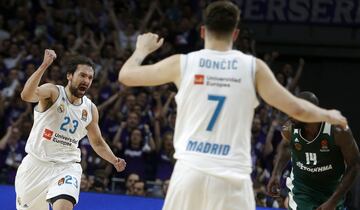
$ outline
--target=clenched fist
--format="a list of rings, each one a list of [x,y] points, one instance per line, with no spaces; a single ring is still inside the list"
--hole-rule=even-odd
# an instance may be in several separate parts
[[[146,54],[149,54],[153,52],[162,46],[164,40],[163,38],[159,39],[159,36],[156,34],[151,33],[148,33],[140,35],[137,38],[136,49]]]
[[[56,58],[57,57],[55,51],[50,49],[46,49],[44,53],[44,57],[42,65],[46,66],[44,67],[49,67],[53,62]]]
[[[126,163],[124,159],[118,158],[117,158],[115,162],[113,164],[115,168],[117,171],[118,172],[120,172],[124,170],[126,166]]]

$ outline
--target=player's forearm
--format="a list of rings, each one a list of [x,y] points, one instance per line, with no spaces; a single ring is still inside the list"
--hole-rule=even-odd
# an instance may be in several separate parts
[[[333,194],[329,199],[330,200],[334,202],[336,204],[346,193],[351,187],[356,178],[359,174],[360,168],[360,164],[358,161],[358,163],[352,166],[347,166],[347,169],[344,175],[342,180],[338,186],[336,190]]]
[[[281,142],[281,143],[279,146],[277,156],[275,161],[275,165],[272,174],[272,176],[281,176],[281,174],[290,159],[290,155],[289,146],[287,142]],[[283,141],[285,141],[284,139]]]
[[[117,159],[117,158],[113,153],[109,146],[105,142],[104,140],[100,140],[95,143],[97,144],[93,144],[92,147],[97,154],[102,158],[112,164],[114,164]]]
[[[36,94],[36,90],[38,87],[42,77],[47,68],[47,66],[41,65],[29,78],[26,82],[23,89],[21,93],[21,96],[22,100],[29,102],[36,102],[39,100],[37,95]]]
[[[139,72],[139,68],[141,65],[141,64],[148,54],[140,51],[139,50],[135,50],[131,57],[127,60],[121,69],[119,73],[118,78],[119,82],[123,83],[126,85],[131,85],[132,82],[130,81],[136,80],[136,78]]]
[[[307,122],[318,122],[327,121],[328,123],[330,117],[328,111],[324,109],[320,108],[309,102],[302,99],[297,99],[298,101],[297,105],[294,106],[294,112],[289,115],[300,121]]]

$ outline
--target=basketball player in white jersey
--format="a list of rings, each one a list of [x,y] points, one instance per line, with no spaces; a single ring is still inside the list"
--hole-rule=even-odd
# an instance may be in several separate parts
[[[171,82],[175,83],[179,89],[175,98],[177,103],[177,115],[174,138],[175,156],[177,160],[170,182],[163,209],[168,210],[233,210],[237,209],[250,210],[255,209],[252,185],[250,177],[251,169],[250,142],[251,128],[254,110],[258,103],[257,93],[269,104],[299,120],[307,122],[316,122],[325,121],[347,127],[347,120],[336,110],[325,110],[294,96],[278,83],[271,71],[262,60],[232,49],[233,42],[238,34],[239,8],[229,1],[219,1],[210,4],[205,11],[205,24],[201,29],[201,35],[205,41],[205,49],[184,55],[174,55],[152,65],[140,65],[145,57],[160,47],[164,41],[155,34],[147,33],[138,37],[135,51],[123,66],[119,73],[119,81],[129,86],[153,86]]]
[[[78,202],[82,169],[80,165],[80,151],[78,147],[79,142],[83,137],[87,135],[92,146],[96,153],[109,162],[115,167],[118,172],[123,171],[126,165],[124,160],[115,156],[103,138],[98,125],[98,120],[99,116],[97,108],[85,95],[86,91],[91,85],[94,75],[94,70],[92,61],[86,57],[78,56],[71,59],[67,68],[67,78],[68,82],[66,87],[61,86],[48,83],[39,86],[40,81],[42,76],[46,70],[52,63],[56,56],[55,51],[46,49],[45,52],[43,63],[31,76],[27,81],[21,95],[22,99],[27,102],[38,103],[34,110],[34,123],[28,139],[25,150],[28,154],[23,160],[17,171],[15,186],[17,198],[16,199],[16,205],[18,210],[45,210],[49,209],[49,202],[52,206],[53,210],[71,210],[76,203]]]

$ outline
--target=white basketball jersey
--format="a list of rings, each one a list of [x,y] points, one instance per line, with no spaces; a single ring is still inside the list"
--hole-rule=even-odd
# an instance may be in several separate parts
[[[235,180],[248,176],[251,172],[251,128],[255,108],[258,104],[255,87],[255,59],[254,57],[235,50],[224,52],[205,49],[185,55],[181,55],[181,71],[182,77],[178,92],[176,96],[177,108],[177,115],[174,140],[174,145],[176,149],[175,158],[183,160],[192,166],[207,173]]]
[[[47,110],[41,113],[34,109],[34,123],[26,145],[25,151],[43,161],[62,162],[80,162],[80,150],[78,147],[78,143],[83,137],[87,135],[87,130],[86,128],[92,120],[92,102],[86,96],[82,97],[82,103],[79,105],[72,105],[68,99],[63,86],[57,86],[59,90],[59,96],[52,106]]]

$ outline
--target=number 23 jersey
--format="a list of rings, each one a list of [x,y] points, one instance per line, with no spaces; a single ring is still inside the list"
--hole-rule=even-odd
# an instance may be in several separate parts
[[[35,106],[34,113],[34,123],[28,139],[25,150],[28,153],[43,161],[60,162],[80,162],[81,153],[78,147],[79,142],[83,137],[87,135],[87,130],[86,128],[92,120],[92,111],[91,113],[92,101],[85,96],[82,97],[81,105],[75,105],[70,103],[65,92],[65,87],[57,85],[59,92],[59,96],[49,109],[43,112],[38,112]]]

